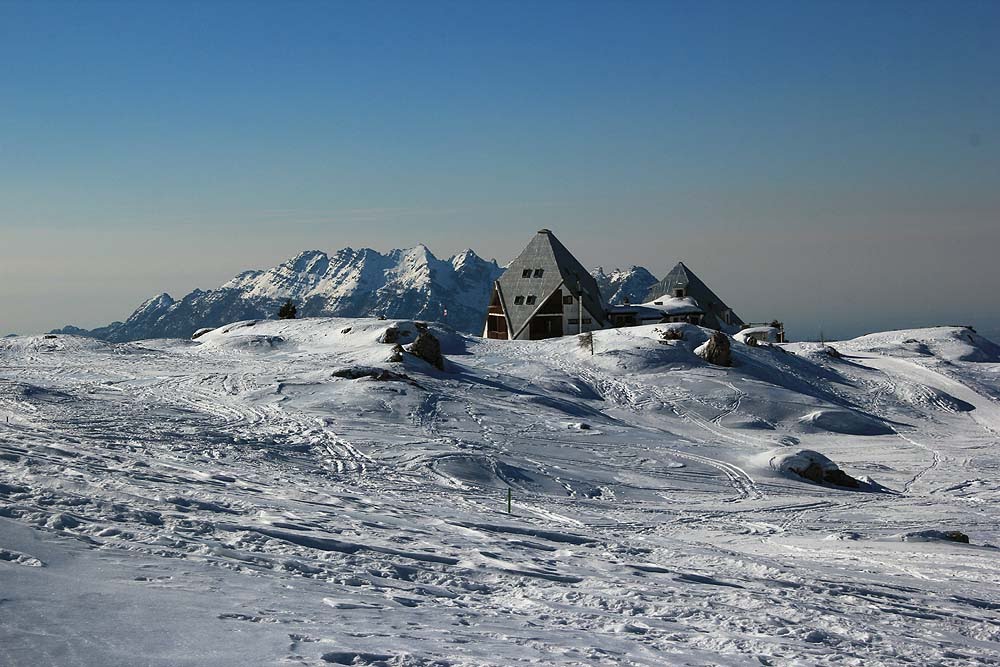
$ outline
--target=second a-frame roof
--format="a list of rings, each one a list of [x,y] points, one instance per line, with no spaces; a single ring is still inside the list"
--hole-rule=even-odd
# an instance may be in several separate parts
[[[554,291],[562,285],[565,292],[575,295],[582,290],[583,304],[589,314],[601,324],[605,322],[605,310],[598,285],[591,275],[559,240],[548,229],[542,229],[536,234],[525,248],[510,265],[498,281],[506,313],[510,321],[512,336],[516,336]],[[535,304],[514,304],[516,296],[536,296]],[[530,270],[530,277],[525,277],[524,273]],[[538,270],[543,271],[541,276],[536,275]]]
[[[716,318],[725,310],[729,308],[709,287],[682,262],[678,262],[665,278],[651,288],[647,296],[647,301],[653,301],[664,296],[673,296],[675,288],[684,288],[686,295],[695,299],[710,318]],[[743,321],[733,312],[731,316],[733,324],[741,325]],[[714,328],[719,328],[721,321],[707,323]]]

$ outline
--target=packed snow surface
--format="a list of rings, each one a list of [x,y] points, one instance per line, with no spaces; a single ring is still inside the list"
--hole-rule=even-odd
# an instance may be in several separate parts
[[[664,340],[662,326],[596,332],[592,349],[574,337],[537,342],[488,341],[430,325],[448,359],[442,372],[396,348],[413,342],[420,329],[410,320],[318,319],[234,322],[191,339],[114,344],[67,335],[0,339],[0,665],[15,665],[892,665],[1000,665],[1000,521],[1000,348],[964,328],[943,328],[878,334],[831,345],[802,344],[750,347],[733,341],[733,368],[710,367],[693,353],[711,332],[680,324],[681,340]],[[789,476],[780,464],[783,449],[834,465],[882,492],[837,489]],[[940,539],[954,530],[969,536],[969,544]]]

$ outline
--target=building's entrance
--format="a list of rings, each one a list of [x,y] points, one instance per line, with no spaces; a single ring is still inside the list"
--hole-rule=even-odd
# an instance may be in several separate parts
[[[506,318],[502,315],[491,314],[488,315],[487,324],[487,337],[493,339],[508,339],[509,336]]]
[[[563,336],[563,296],[561,290],[556,290],[547,300],[532,319],[529,326],[529,339],[533,340]]]
[[[563,318],[561,314],[559,315],[537,315],[531,319],[529,327],[529,339],[534,340],[556,337],[561,337],[563,334]]]

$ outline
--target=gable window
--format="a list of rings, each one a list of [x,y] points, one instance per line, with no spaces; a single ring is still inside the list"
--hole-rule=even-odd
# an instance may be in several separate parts
[[[514,304],[517,305],[522,305],[524,302],[524,296],[515,296],[514,300]]]
[[[569,305],[573,304],[574,300],[573,296],[571,295],[565,295],[563,298],[563,302],[565,305]]]
[[[583,318],[583,324],[590,324],[592,323],[592,319],[590,318]]]
[[[522,272],[522,278],[530,278],[532,274],[532,270],[530,269],[524,269]]]
[[[534,270],[534,277],[536,278],[540,278],[542,277],[544,273],[544,269],[539,268]]]
[[[534,295],[530,295],[526,297],[526,302],[525,300],[526,305],[534,305],[536,302],[536,296]]]

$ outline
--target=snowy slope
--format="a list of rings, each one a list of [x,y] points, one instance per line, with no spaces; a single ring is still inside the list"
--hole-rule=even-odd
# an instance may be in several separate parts
[[[593,355],[573,337],[537,342],[488,341],[432,324],[448,360],[443,373],[410,355],[395,363],[384,331],[395,328],[403,345],[413,341],[418,327],[410,320],[320,319],[234,322],[191,341],[162,340],[117,344],[73,336],[0,339],[0,665],[665,665],[967,665],[1000,663],[1000,551],[1000,475],[1000,357],[996,346],[964,329],[946,328],[879,334],[841,343],[749,347],[733,341],[734,368],[710,367],[693,353],[710,332],[678,324],[681,340],[662,340],[662,326],[596,332]],[[768,463],[800,450],[820,452],[853,477],[874,479],[866,492],[819,486]],[[934,538],[952,529],[968,534],[971,545]],[[506,489],[513,489],[513,514],[506,514]]]

